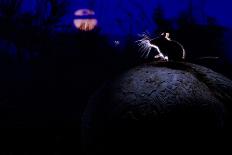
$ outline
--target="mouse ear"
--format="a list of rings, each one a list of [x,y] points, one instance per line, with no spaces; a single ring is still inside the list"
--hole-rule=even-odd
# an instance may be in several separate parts
[[[161,32],[161,34],[160,35],[165,37],[168,36],[169,38],[170,33],[168,32]]]

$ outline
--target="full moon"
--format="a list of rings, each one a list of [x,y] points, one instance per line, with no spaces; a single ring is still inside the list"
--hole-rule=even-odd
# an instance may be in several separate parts
[[[74,24],[74,26],[78,29],[82,31],[90,31],[94,29],[95,28],[96,28],[98,22],[96,18],[94,17],[95,13],[93,10],[85,9],[80,9],[76,11],[75,12],[74,14],[76,18],[73,20]]]

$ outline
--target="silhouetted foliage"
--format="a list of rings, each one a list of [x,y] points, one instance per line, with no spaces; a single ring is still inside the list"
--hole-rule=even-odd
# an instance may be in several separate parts
[[[4,0],[0,0],[0,30],[1,28],[0,37],[4,39],[10,40],[20,47],[19,48],[29,48],[33,45],[41,43],[37,41],[48,41],[46,39],[56,25],[59,24],[59,20],[65,15],[67,7],[66,1],[62,0],[46,0],[36,1],[36,5],[33,12],[28,12],[24,13],[21,9],[22,8],[23,0],[10,0],[8,1]]]
[[[1,18],[11,18],[16,16],[19,11],[22,4],[23,0],[1,0],[0,3],[0,14]]]
[[[165,19],[163,7],[160,5],[159,5],[155,8],[154,12],[153,19],[155,23],[157,26],[156,31],[159,32],[168,32],[166,31],[170,32],[173,28],[172,27],[172,21],[171,21]]]

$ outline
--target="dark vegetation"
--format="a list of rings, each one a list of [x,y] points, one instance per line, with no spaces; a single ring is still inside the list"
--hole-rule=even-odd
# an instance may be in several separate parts
[[[0,0],[0,127],[2,131],[0,134],[0,142],[10,148],[19,147],[22,149],[37,148],[39,151],[49,147],[50,151],[66,152],[70,151],[79,152],[80,148],[80,134],[79,129],[81,113],[87,102],[89,97],[104,81],[109,79],[126,69],[139,64],[144,60],[141,60],[136,52],[137,48],[134,43],[136,36],[127,36],[127,42],[122,54],[117,53],[117,48],[111,46],[106,36],[101,35],[100,28],[90,32],[81,32],[72,27],[62,26],[60,20],[67,12],[68,5],[65,0],[38,0],[33,14],[25,13],[20,12],[23,4],[23,0]],[[185,12],[176,21],[169,21],[162,17],[162,10],[160,7],[154,14],[154,21],[157,25],[156,34],[162,31],[168,31],[172,32],[174,38],[183,44],[186,49],[188,61],[203,63],[207,66],[231,77],[230,72],[225,68],[230,65],[224,54],[226,49],[223,40],[223,35],[227,30],[216,25],[213,19],[209,18],[207,25],[197,25],[189,12]],[[203,56],[218,56],[222,59],[216,60],[195,60]]]

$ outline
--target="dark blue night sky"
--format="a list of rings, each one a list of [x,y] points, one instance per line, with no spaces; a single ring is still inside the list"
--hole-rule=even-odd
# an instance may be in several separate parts
[[[156,8],[162,6],[164,13],[164,17],[175,22],[181,13],[189,9],[190,4],[192,4],[192,13],[194,17],[196,23],[202,25],[206,25],[208,17],[215,19],[216,23],[220,26],[228,28],[232,28],[232,19],[230,11],[232,6],[230,1],[226,0],[162,0],[105,0],[70,0],[71,5],[70,9],[70,13],[64,21],[67,24],[72,24],[73,12],[78,9],[83,8],[88,8],[93,9],[96,13],[97,18],[99,22],[99,26],[103,33],[114,37],[118,36],[131,35],[136,35],[145,31],[152,33],[156,25],[153,20],[153,15]],[[227,38],[231,36],[231,33],[224,37]]]
[[[72,27],[73,30],[76,30],[74,26],[73,20],[78,17],[73,16],[75,11],[81,9],[89,9],[95,11],[95,17],[98,21],[98,27],[101,34],[109,36],[112,41],[117,40],[121,41],[122,43],[126,36],[136,36],[144,32],[148,32],[152,35],[156,35],[154,33],[157,28],[157,24],[154,20],[154,13],[157,8],[162,9],[163,13],[163,19],[167,20],[172,22],[172,27],[178,29],[178,20],[182,14],[187,12],[191,10],[191,18],[193,18],[195,24],[203,26],[207,26],[209,17],[218,27],[222,27],[227,30],[224,34],[225,48],[227,48],[227,54],[232,58],[231,49],[230,40],[232,33],[232,20],[230,11],[231,9],[231,2],[227,0],[159,0],[91,0],[67,0],[68,4],[66,15],[60,20],[59,25]],[[36,0],[23,0],[23,4],[21,10],[22,13],[28,13],[33,14],[38,7],[36,5],[38,1]],[[49,6],[46,8],[40,8],[44,15],[49,14]]]
[[[124,36],[131,35],[135,36],[138,34],[146,31],[153,34],[156,24],[153,19],[154,11],[157,7],[161,7],[163,10],[165,19],[170,20],[174,22],[177,20],[181,13],[188,10],[191,3],[192,14],[196,23],[202,25],[207,25],[207,18],[213,18],[217,25],[228,29],[232,29],[232,20],[230,11],[231,9],[231,2],[227,0],[161,0],[98,0],[67,0],[70,6],[69,6],[67,14],[63,18],[60,23],[62,25],[73,26],[74,12],[79,9],[90,9],[95,11],[98,22],[98,26],[101,30],[100,32],[109,36],[113,40],[124,40],[122,39]],[[33,12],[36,3],[34,2],[37,0],[24,0],[25,4],[21,11],[26,12]],[[229,42],[229,38],[231,37],[231,31],[225,35],[226,42]],[[230,46],[228,48],[232,49]],[[230,53],[230,57],[232,57]]]
[[[157,6],[162,6],[165,13],[165,18],[175,20],[180,14],[182,12],[188,9],[190,3],[192,3],[193,11],[194,16],[196,21],[200,24],[206,24],[206,17],[211,17],[215,18],[218,24],[222,26],[228,27],[232,27],[231,12],[230,14],[231,6],[231,2],[227,0],[169,0],[143,0],[145,1],[137,0],[68,0],[70,5],[69,11],[64,20],[63,19],[63,24],[72,24],[72,20],[74,11],[80,9],[85,8],[94,10],[96,12],[96,16],[99,22],[99,27],[101,27],[103,33],[112,34],[122,34],[135,33],[142,32],[148,30],[152,30],[155,24],[152,19],[153,14],[154,10]],[[33,12],[36,0],[25,0],[25,6],[24,11],[29,11]]]

